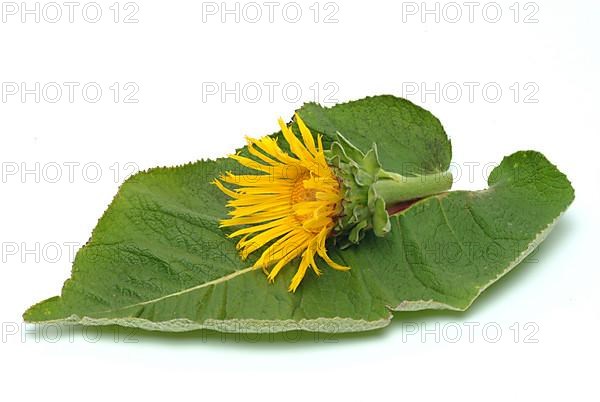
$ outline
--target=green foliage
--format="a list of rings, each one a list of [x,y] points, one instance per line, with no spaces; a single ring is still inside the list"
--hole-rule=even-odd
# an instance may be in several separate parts
[[[383,239],[368,233],[358,246],[331,250],[332,259],[352,267],[347,273],[326,269],[320,278],[308,275],[295,293],[288,293],[287,285],[295,271],[296,261],[282,271],[274,284],[269,284],[261,271],[248,269],[253,261],[240,261],[234,243],[218,225],[218,221],[226,216],[226,196],[209,183],[223,171],[236,169],[230,160],[202,161],[177,167],[152,169],[129,178],[123,185],[93,231],[91,239],[76,255],[71,276],[65,283],[61,295],[38,303],[24,313],[27,322],[63,322],[99,325],[117,324],[155,330],[178,331],[208,328],[224,331],[267,332],[299,329],[328,332],[362,331],[387,326],[392,316],[390,310],[467,309],[482,291],[512,269],[543,240],[557,219],[573,200],[573,190],[567,178],[540,153],[525,150],[506,157],[489,176],[489,189],[473,192],[458,191],[427,197],[390,219],[391,231]],[[378,144],[380,161],[385,168],[407,175],[442,172],[448,169],[451,156],[450,144],[439,121],[428,112],[403,99],[381,95],[327,109],[308,103],[298,112],[311,130],[322,133],[326,143],[331,143],[338,131],[363,150],[370,148],[372,141]]]

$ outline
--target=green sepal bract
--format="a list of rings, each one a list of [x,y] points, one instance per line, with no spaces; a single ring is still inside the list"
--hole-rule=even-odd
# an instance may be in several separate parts
[[[342,204],[343,212],[339,219],[334,231],[337,244],[342,248],[358,243],[364,238],[366,231],[372,230],[376,236],[382,237],[391,231],[390,217],[387,208],[395,203],[420,198],[447,190],[451,187],[452,177],[449,172],[427,175],[407,177],[392,172],[388,172],[382,168],[377,151],[377,144],[373,143],[368,151],[364,153],[337,131],[335,141],[331,143],[331,148],[326,154],[329,162],[335,170],[342,184],[344,196]]]

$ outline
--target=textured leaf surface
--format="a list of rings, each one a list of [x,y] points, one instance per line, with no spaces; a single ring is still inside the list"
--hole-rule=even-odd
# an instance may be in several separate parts
[[[287,287],[296,266],[284,269],[274,284],[269,284],[262,272],[248,269],[252,261],[242,262],[237,255],[234,241],[225,238],[217,222],[226,215],[225,196],[208,182],[232,166],[230,160],[204,161],[173,168],[159,168],[135,175],[125,182],[94,230],[90,242],[77,253],[70,279],[66,281],[61,295],[32,306],[23,317],[30,322],[67,322],[94,325],[114,324],[169,331],[180,331],[208,328],[225,331],[269,332],[299,329],[328,332],[360,331],[386,326],[391,318],[390,310],[448,309],[465,310],[483,290],[515,266],[542,240],[573,199],[573,191],[566,177],[536,151],[517,152],[504,160],[490,175],[488,189],[476,192],[453,192],[428,198],[392,218],[392,232],[384,239],[369,235],[358,247],[332,251],[333,258],[353,267],[348,273],[326,270],[320,278],[308,276],[295,294],[287,293]],[[414,171],[445,171],[450,161],[450,146],[441,126],[432,115],[406,101],[386,96],[372,98],[326,109],[310,104],[298,111],[309,126],[328,137],[339,131],[362,147],[378,142],[383,165],[390,170],[413,166]]]
[[[378,96],[343,104],[328,109],[313,103],[307,104],[298,112],[312,131],[321,133],[330,138],[335,138],[335,133],[339,131],[360,149],[367,151],[374,142],[378,145],[379,157],[384,169],[405,175],[443,172],[447,170],[451,161],[451,145],[439,120],[429,112],[413,104],[407,100],[390,96]]]

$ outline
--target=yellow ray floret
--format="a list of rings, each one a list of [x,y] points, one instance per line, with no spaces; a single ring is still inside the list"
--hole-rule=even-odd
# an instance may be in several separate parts
[[[315,262],[316,253],[331,267],[338,270],[350,269],[336,263],[328,256],[325,244],[342,211],[342,189],[334,172],[327,163],[320,135],[316,141],[303,121],[296,115],[302,142],[280,118],[279,125],[292,153],[288,154],[280,148],[275,139],[268,137],[257,139],[247,138],[248,150],[253,158],[236,155],[230,156],[243,166],[262,173],[255,175],[237,175],[226,173],[213,183],[232,199],[228,202],[230,218],[220,221],[222,227],[245,226],[228,235],[234,237],[242,236],[237,245],[242,258],[266,246],[254,267],[261,268],[268,273],[268,279],[272,282],[283,267],[295,258],[300,257],[298,269],[289,286],[289,291],[295,292],[309,267],[318,275],[322,274]],[[236,186],[232,189],[224,184]]]

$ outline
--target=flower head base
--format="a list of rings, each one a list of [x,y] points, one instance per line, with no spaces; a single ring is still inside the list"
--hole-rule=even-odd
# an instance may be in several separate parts
[[[338,176],[344,190],[343,203],[343,211],[334,230],[336,237],[336,244],[342,249],[359,243],[365,236],[368,231],[372,231],[375,236],[382,237],[391,231],[390,211],[402,211],[394,208],[401,203],[413,202],[421,198],[447,190],[452,186],[452,174],[448,172],[433,172],[429,174],[407,176],[385,170],[379,160],[377,144],[373,143],[367,152],[363,152],[355,146],[338,131],[336,137],[327,153],[328,160]]]
[[[268,275],[268,280],[273,281],[282,268],[296,257],[300,257],[298,269],[289,286],[289,291],[295,292],[310,267],[317,276],[321,274],[314,257],[318,254],[330,267],[339,270],[350,269],[336,263],[327,255],[326,241],[338,223],[338,219],[343,210],[342,203],[344,192],[334,170],[328,164],[320,135],[316,140],[297,114],[296,119],[302,138],[301,142],[287,125],[280,118],[279,123],[284,137],[288,144],[291,154],[284,151],[277,143],[276,139],[269,137],[258,139],[247,138],[248,151],[253,158],[237,154],[230,156],[243,166],[263,173],[240,175],[227,173],[214,182],[223,192],[232,198],[227,205],[233,208],[229,213],[230,217],[221,221],[221,227],[246,225],[228,236],[241,238],[237,245],[242,258],[266,246],[253,266],[264,270]],[[234,189],[227,188],[223,183],[239,186]]]

